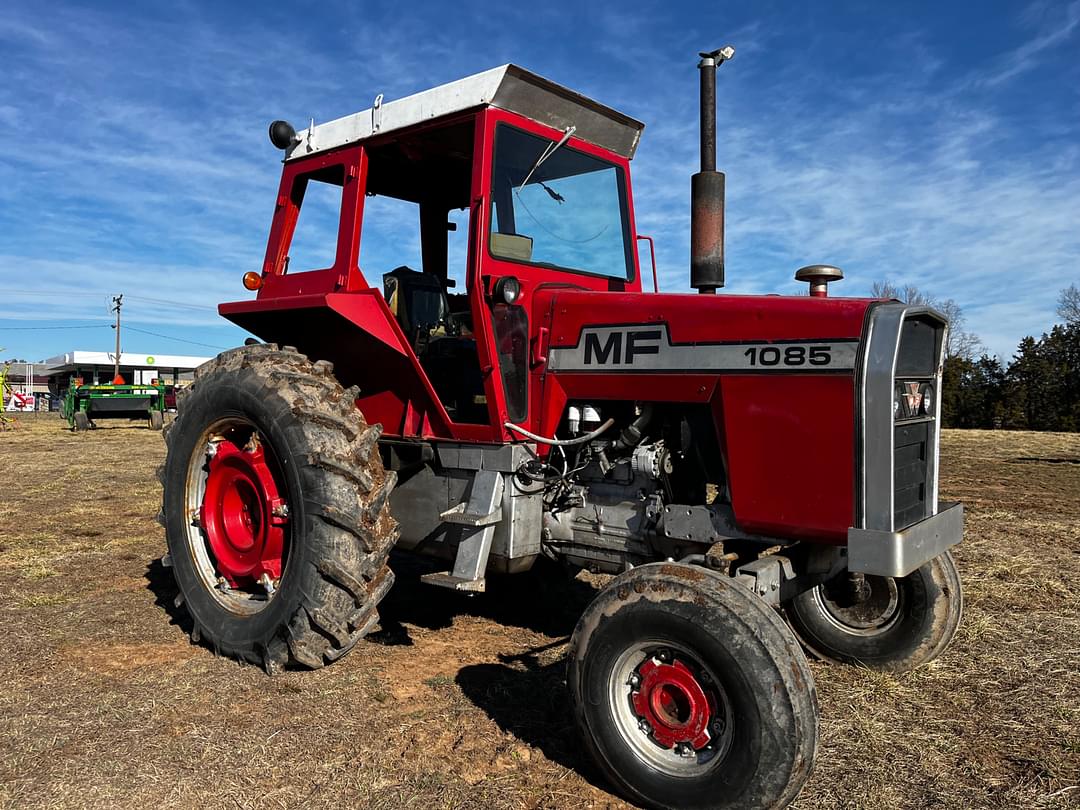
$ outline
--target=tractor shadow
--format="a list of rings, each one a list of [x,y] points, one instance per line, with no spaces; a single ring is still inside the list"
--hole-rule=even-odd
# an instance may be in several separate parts
[[[160,559],[154,559],[148,563],[144,576],[147,583],[147,589],[154,595],[154,604],[169,616],[171,624],[179,628],[183,633],[189,637],[193,628],[193,622],[187,612],[182,606],[178,607],[176,603],[179,591],[174,578],[170,570],[163,566]]]
[[[380,629],[366,637],[365,642],[392,646],[412,644],[407,625],[435,630],[451,626],[454,617],[465,615],[485,618],[498,625],[525,629],[551,637],[553,641],[516,655],[500,654],[497,662],[464,666],[454,678],[464,697],[487,714],[500,728],[531,747],[538,749],[547,759],[574,771],[600,790],[611,789],[582,746],[569,706],[566,688],[565,647],[581,612],[597,593],[597,587],[572,576],[555,564],[544,564],[525,574],[489,578],[487,593],[474,595],[460,594],[421,583],[420,575],[436,568],[426,560],[409,555],[394,555],[390,562],[396,577],[395,585],[380,606]],[[185,608],[176,606],[178,591],[172,572],[157,559],[148,562],[144,576],[155,603],[187,637],[194,626]]]
[[[380,606],[380,630],[366,637],[370,641],[387,645],[412,644],[406,625],[434,630],[449,627],[455,617],[464,615],[484,618],[502,627],[517,628],[545,635],[553,640],[518,654],[499,654],[498,662],[463,666],[454,679],[465,698],[487,714],[501,729],[527,745],[540,751],[546,758],[576,772],[593,785],[606,791],[611,789],[582,746],[569,705],[566,687],[565,650],[578,618],[598,592],[598,587],[572,575],[558,565],[542,559],[527,573],[488,577],[488,592],[469,596],[422,583],[419,576],[443,566],[423,558],[403,554],[392,556],[390,564],[396,575],[394,587]]]
[[[449,627],[456,616],[473,616],[487,619],[499,625],[522,628],[553,637],[569,636],[579,616],[598,591],[593,585],[573,578],[557,565],[539,565],[533,570],[523,574],[489,577],[487,593],[473,595],[458,593],[422,583],[419,576],[437,568],[424,559],[413,556],[395,554],[390,561],[395,575],[395,585],[379,606],[380,628],[365,638],[367,642],[390,646],[412,646],[407,625],[433,630]],[[147,589],[154,595],[154,604],[168,615],[175,626],[189,636],[194,624],[186,610],[176,604],[179,592],[171,571],[162,565],[159,558],[148,562],[144,575]]]
[[[569,636],[585,607],[597,594],[596,587],[573,576],[556,564],[541,559],[528,573],[489,576],[486,593],[474,594],[460,593],[422,583],[419,579],[423,574],[446,567],[437,562],[407,554],[393,554],[389,564],[395,574],[395,584],[379,607],[380,629],[366,638],[372,642],[391,646],[412,644],[406,624],[433,630],[449,627],[456,616],[470,616],[487,619],[499,625],[526,629],[552,637]]]
[[[501,729],[527,745],[538,750],[549,760],[574,771],[595,787],[610,792],[612,787],[591,760],[583,745],[569,706],[567,691],[565,656],[553,662],[542,663],[537,653],[543,652],[545,647],[519,655],[499,656],[500,663],[486,663],[466,666],[459,670],[455,680],[465,697],[490,717]]]

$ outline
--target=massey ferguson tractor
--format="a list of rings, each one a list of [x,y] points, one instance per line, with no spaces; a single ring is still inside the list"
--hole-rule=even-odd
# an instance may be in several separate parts
[[[285,155],[263,267],[243,278],[254,299],[220,305],[220,314],[259,337],[206,363],[180,398],[162,473],[167,555],[197,642],[267,669],[321,667],[342,658],[378,623],[378,603],[392,587],[391,547],[443,558],[446,571],[423,576],[432,587],[482,593],[488,576],[524,572],[543,558],[613,576],[580,617],[569,645],[566,681],[585,749],[627,799],[653,808],[780,807],[794,799],[813,767],[819,726],[815,686],[803,650],[826,661],[898,673],[931,661],[947,647],[961,618],[961,586],[950,550],[962,537],[962,506],[938,502],[941,369],[947,324],[937,311],[894,301],[828,297],[840,270],[820,264],[798,270],[809,296],[716,295],[724,283],[724,175],[715,169],[715,69],[734,54],[728,47],[701,56],[701,171],[692,177],[691,285],[696,295],[645,290],[629,170],[644,125],[623,114],[511,64],[404,98],[299,131],[280,120],[270,126],[270,139]],[[360,267],[366,210],[391,197],[415,214],[422,266]],[[328,267],[289,262],[294,232],[314,188],[333,200],[334,237]],[[466,223],[463,285],[455,290],[448,244],[454,214]]]

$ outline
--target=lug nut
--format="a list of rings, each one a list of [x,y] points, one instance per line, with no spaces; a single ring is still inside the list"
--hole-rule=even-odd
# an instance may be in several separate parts
[[[267,573],[264,572],[258,581],[260,585],[262,585],[266,591],[268,597],[272,597],[276,591],[276,586]]]
[[[640,719],[638,725],[640,730],[647,735],[651,733],[651,727],[648,721],[644,719]]]
[[[629,677],[628,681],[628,685],[632,688],[636,689],[640,686],[641,680],[640,676],[636,672]]]

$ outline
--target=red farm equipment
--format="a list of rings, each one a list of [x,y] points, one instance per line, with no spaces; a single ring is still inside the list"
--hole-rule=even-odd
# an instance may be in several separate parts
[[[444,558],[447,570],[423,577],[433,586],[480,593],[488,575],[522,573],[544,558],[614,576],[581,616],[570,642],[567,677],[572,709],[588,751],[621,792],[648,807],[781,807],[795,796],[811,771],[817,744],[817,696],[803,650],[829,661],[898,672],[932,660],[946,648],[960,620],[961,587],[949,549],[962,536],[962,506],[938,502],[939,394],[946,321],[938,312],[893,301],[828,297],[827,285],[843,275],[822,264],[800,270],[809,297],[715,295],[724,282],[724,175],[715,170],[715,74],[734,51],[726,47],[701,58],[702,170],[692,178],[691,284],[699,295],[646,292],[638,257],[629,168],[643,124],[513,65],[502,67],[301,131],[277,120],[269,134],[285,158],[263,269],[243,278],[256,299],[220,305],[221,314],[266,341],[227,351],[203,367],[180,397],[162,472],[167,555],[194,630],[215,651],[275,670],[283,666],[321,667],[345,655],[378,621],[377,606],[394,581],[386,562],[392,546]],[[422,267],[382,267],[374,280],[359,268],[360,237],[380,196],[407,201],[418,214]],[[290,265],[290,248],[301,211],[316,187],[332,192],[336,237],[328,267]],[[448,268],[448,218],[456,211],[465,221],[464,288],[456,292]]]

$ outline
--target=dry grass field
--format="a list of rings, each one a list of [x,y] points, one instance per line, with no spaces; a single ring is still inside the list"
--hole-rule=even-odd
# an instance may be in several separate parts
[[[563,684],[564,640],[594,587],[586,580],[547,582],[535,577],[494,584],[492,593],[470,598],[418,585],[416,563],[395,560],[399,581],[383,608],[382,629],[338,664],[318,672],[290,672],[271,678],[252,666],[239,666],[189,642],[182,615],[173,615],[173,582],[159,564],[164,536],[154,520],[160,498],[154,471],[164,455],[161,436],[124,422],[86,434],[69,434],[56,417],[27,417],[0,438],[0,807],[244,807],[261,808],[624,807],[586,761],[572,730]],[[822,742],[814,775],[795,805],[802,808],[1065,808],[1080,802],[1080,435],[953,431],[944,437],[943,495],[968,504],[967,539],[956,552],[965,586],[965,618],[955,643],[939,661],[898,678],[814,663],[822,715]]]

